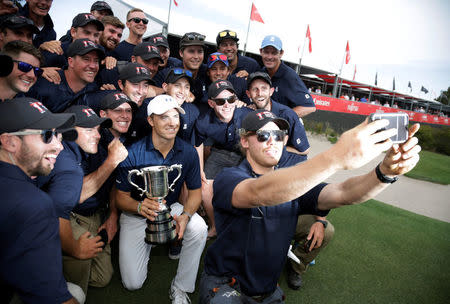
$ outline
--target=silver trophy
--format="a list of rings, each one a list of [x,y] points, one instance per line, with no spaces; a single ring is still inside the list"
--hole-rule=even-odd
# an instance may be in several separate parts
[[[150,244],[163,244],[174,240],[176,236],[176,229],[173,222],[173,218],[170,213],[170,209],[166,205],[162,203],[163,199],[168,195],[169,191],[174,191],[173,187],[176,181],[180,178],[182,165],[176,164],[169,167],[167,166],[156,166],[146,167],[139,170],[135,169],[129,171],[128,178],[129,183],[141,191],[141,195],[144,194],[148,197],[157,197],[160,205],[160,208],[154,221],[147,220],[147,224],[145,241]],[[132,181],[133,175],[139,175],[143,177],[145,190],[141,188]],[[174,180],[169,187],[168,173],[175,169],[178,169],[178,175]]]

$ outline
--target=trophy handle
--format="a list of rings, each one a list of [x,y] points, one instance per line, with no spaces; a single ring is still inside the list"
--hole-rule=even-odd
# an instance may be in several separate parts
[[[178,171],[178,175],[174,180],[170,186],[169,185],[168,189],[173,192],[174,191],[173,187],[176,181],[180,178],[181,174],[182,165],[180,164],[176,164],[169,167],[168,172],[173,171],[175,169],[179,170]]]
[[[135,187],[140,191],[141,191],[141,195],[145,194],[147,192],[141,188],[136,184],[132,181],[132,177],[134,174],[143,176],[143,172],[139,171],[141,170],[134,169],[130,171],[127,178],[129,183]],[[147,183],[147,182],[144,178],[144,182]],[[147,187],[147,185],[144,186]]]

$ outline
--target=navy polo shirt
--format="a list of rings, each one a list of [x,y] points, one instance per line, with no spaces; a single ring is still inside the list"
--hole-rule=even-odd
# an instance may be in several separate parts
[[[70,213],[75,206],[79,203],[82,188],[84,173],[81,164],[83,158],[81,149],[79,147],[75,142],[67,142],[63,141],[64,150],[61,151],[57,158],[54,168],[48,176],[41,176],[36,179],[36,184],[52,198],[55,205],[56,215],[61,218],[70,219]]]
[[[63,275],[61,247],[59,232],[59,222],[55,212],[53,201],[49,196],[34,185],[32,181],[19,167],[0,161],[0,191],[2,195],[2,202],[0,206],[0,241],[2,248],[0,252],[0,281],[18,294],[24,303],[62,303],[72,298]],[[1,300],[4,295],[0,295]]]
[[[40,30],[38,34],[33,35],[33,44],[37,49],[44,42],[56,40],[56,33],[54,29],[54,25],[52,20],[49,14],[47,14],[44,18],[44,27]],[[27,2],[23,7],[23,8],[19,10],[19,14],[25,17],[29,18],[29,6]]]
[[[235,76],[237,75],[233,74],[229,76],[227,80],[231,82],[235,91],[236,95],[238,99],[244,102],[248,105],[252,103],[251,102],[246,93],[247,87],[247,82],[246,78],[241,77],[237,77]]]
[[[286,106],[272,100],[271,108],[271,112],[277,116],[282,118],[288,121],[290,126],[289,132],[288,145],[293,147],[299,151],[302,152],[306,151],[310,146],[307,137],[303,124],[300,119],[294,111],[290,108]]]
[[[212,146],[216,148],[240,153],[237,145],[239,142],[239,136],[237,132],[241,125],[243,118],[249,113],[254,111],[246,107],[235,108],[233,117],[229,123],[222,122],[216,115],[214,109],[211,108],[206,112],[200,115],[195,125],[195,145],[199,146],[208,138],[212,140],[213,142]]]
[[[119,77],[119,73],[117,65],[112,69],[106,69],[105,66],[102,66],[99,71],[97,76],[96,77],[96,82],[98,86],[99,87],[100,87],[105,84],[111,84],[115,86],[117,90],[120,90],[118,83]]]
[[[137,200],[142,200],[140,193],[135,187],[128,182],[128,175],[130,170],[135,169],[139,169],[151,166],[170,166],[176,164],[181,164],[182,166],[180,178],[175,183],[173,192],[169,191],[169,195],[165,198],[169,206],[174,203],[177,202],[184,182],[186,183],[188,189],[192,190],[201,188],[200,166],[197,152],[193,146],[176,137],[173,147],[167,155],[166,158],[154,147],[151,134],[131,146],[128,150],[128,157],[117,167],[117,173],[116,188],[122,191],[131,193],[131,197]],[[178,170],[175,169],[168,173],[168,181],[171,185],[178,174]],[[142,178],[135,175],[132,180],[144,190],[144,183]]]
[[[68,48],[71,43],[72,42],[61,42],[61,47],[64,53],[65,54],[61,55],[47,51],[42,51],[42,56],[43,54],[44,60],[43,67],[56,67],[63,68],[67,66],[68,65],[67,58],[67,52]]]
[[[93,92],[99,90],[95,83],[88,83],[82,90],[77,93],[74,93],[68,84],[63,70],[58,71],[61,78],[61,82],[59,85],[51,82],[42,77],[38,78],[37,82],[30,89],[25,96],[34,98],[40,101],[53,113],[60,113],[70,106],[75,104],[84,105],[89,105],[85,95],[87,93]]]
[[[149,103],[153,98],[148,98],[143,100],[142,104],[133,114],[131,123],[128,131],[125,136],[126,140],[125,141],[125,146],[128,146],[140,140],[151,133],[151,127],[147,120],[148,114],[147,108]]]
[[[131,61],[131,57],[133,53],[133,51],[136,45],[130,43],[125,40],[123,40],[123,41],[119,43],[113,52],[116,55],[112,56],[114,57],[119,61]]]
[[[95,194],[85,200],[82,204],[78,204],[73,208],[73,212],[83,215],[87,216],[91,215],[99,209],[99,208],[106,207],[109,200],[110,192],[114,184],[114,174],[111,174],[110,176],[103,184]],[[80,153],[82,158],[80,163],[83,173],[83,177],[90,174],[98,169],[103,163],[108,156],[107,151],[100,145],[98,145],[98,152],[95,154],[89,154],[83,151],[79,148]]]
[[[238,59],[238,62],[236,67],[232,74],[236,74],[238,72],[242,70],[246,70],[249,74],[260,70],[260,66],[256,60],[250,57],[244,56],[243,56],[238,53],[237,55]]]
[[[289,246],[294,235],[299,214],[314,214],[324,216],[329,212],[316,209],[318,197],[325,184],[320,184],[297,199],[274,206],[243,209],[233,207],[231,202],[234,189],[241,182],[247,179],[257,177],[253,172],[247,160],[245,158],[238,167],[225,168],[215,177],[213,203],[217,235],[217,239],[207,250],[205,258],[205,272],[210,275],[232,277],[236,278],[240,285],[242,292],[249,296],[266,294],[274,291],[286,260]]]
[[[314,101],[305,85],[298,75],[296,74],[294,70],[282,62],[281,63],[278,69],[271,79],[274,88],[274,92],[271,98],[276,101],[291,108],[299,106],[308,107],[315,107]],[[267,72],[265,66],[262,71]]]
[[[166,67],[170,69],[170,68],[177,67],[183,67],[183,64],[181,60],[177,58],[173,57],[169,57],[167,63]]]
[[[195,123],[198,118],[200,114],[199,110],[195,104],[189,103],[184,102],[181,106],[185,111],[184,115],[180,114],[180,127],[177,136],[178,136],[185,141],[194,145],[195,143],[194,129]]]

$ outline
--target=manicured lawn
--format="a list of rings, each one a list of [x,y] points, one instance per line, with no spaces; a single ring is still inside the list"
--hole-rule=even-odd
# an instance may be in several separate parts
[[[375,201],[371,201],[361,205],[342,208],[332,211],[328,217],[335,227],[336,233],[328,247],[323,250],[316,260],[316,265],[311,266],[303,278],[304,285],[300,291],[292,291],[286,286],[285,274],[279,281],[287,296],[286,303],[292,304],[303,303],[356,303],[447,303],[450,295],[450,224],[418,215]],[[120,281],[117,258],[117,244],[113,248],[115,274],[110,285],[103,289],[89,288],[87,303],[124,303],[128,304],[139,303],[169,303],[168,290],[171,280],[176,272],[177,262],[169,260],[164,246],[157,247],[153,250],[149,267],[149,277],[141,290],[130,292],[124,289]],[[197,303],[197,292],[191,296],[192,303]]]
[[[412,178],[433,182],[446,185],[450,184],[450,156],[426,151],[421,151],[420,154],[421,159],[414,169],[410,172],[405,175]]]

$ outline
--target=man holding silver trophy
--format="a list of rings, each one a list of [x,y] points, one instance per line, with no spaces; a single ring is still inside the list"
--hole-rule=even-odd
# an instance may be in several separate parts
[[[118,168],[116,184],[117,192],[116,197],[117,207],[123,211],[120,220],[119,264],[123,284],[129,291],[141,288],[147,276],[147,268],[152,244],[168,242],[176,238],[171,215],[176,223],[176,233],[179,239],[183,239],[177,273],[171,284],[170,297],[173,303],[191,303],[187,294],[194,291],[200,258],[206,242],[207,232],[206,223],[196,212],[201,202],[201,188],[200,165],[196,149],[176,136],[180,125],[180,114],[186,113],[170,95],[159,95],[149,102],[148,109],[148,122],[152,128],[152,133],[129,147],[128,157]],[[184,182],[186,183],[188,194],[184,206],[177,202]]]

